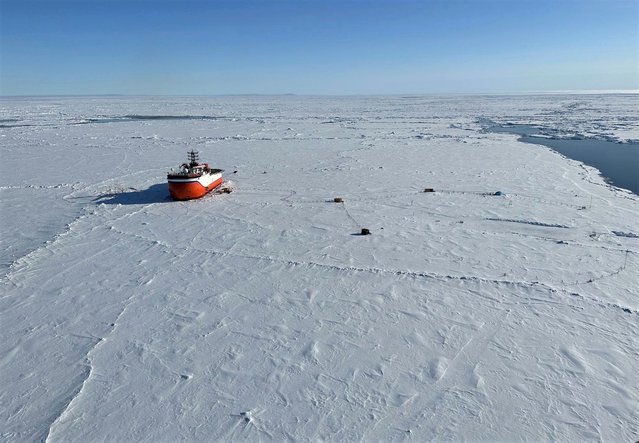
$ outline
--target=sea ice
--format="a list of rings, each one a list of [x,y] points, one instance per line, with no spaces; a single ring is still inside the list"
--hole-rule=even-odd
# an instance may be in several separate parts
[[[0,438],[5,441],[258,440],[579,440],[635,441],[639,419],[639,196],[609,185],[592,169],[543,147],[518,142],[516,135],[485,133],[480,119],[538,125],[557,131],[623,139],[638,132],[638,96],[553,96],[435,97],[29,98],[0,100],[2,279],[0,305]],[[170,202],[165,186],[166,172],[181,162],[190,148],[199,150],[202,159],[222,169],[234,192],[186,202]],[[355,235],[367,227],[372,235]]]

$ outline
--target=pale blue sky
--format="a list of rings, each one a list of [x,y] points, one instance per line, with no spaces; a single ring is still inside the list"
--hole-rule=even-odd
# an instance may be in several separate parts
[[[180,1],[174,0],[111,1],[0,0],[0,93],[6,95],[65,94],[280,94],[284,93],[313,94],[492,93],[507,92],[638,88],[638,2],[634,0],[493,0],[437,1],[375,0]]]

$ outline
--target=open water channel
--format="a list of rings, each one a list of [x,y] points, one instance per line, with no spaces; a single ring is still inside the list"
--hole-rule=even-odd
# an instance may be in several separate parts
[[[605,140],[593,139],[563,139],[549,138],[543,134],[542,129],[529,125],[519,124],[497,125],[493,124],[486,129],[491,132],[519,134],[522,142],[544,145],[566,156],[597,168],[606,181],[618,187],[627,189],[639,195],[639,143],[619,143]]]

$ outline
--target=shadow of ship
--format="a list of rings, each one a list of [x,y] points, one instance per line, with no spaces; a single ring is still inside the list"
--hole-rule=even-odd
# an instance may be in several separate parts
[[[169,195],[166,183],[155,184],[146,189],[142,190],[130,189],[132,190],[120,193],[106,194],[99,197],[93,200],[96,204],[123,205],[134,205],[158,203],[164,203],[173,202]]]

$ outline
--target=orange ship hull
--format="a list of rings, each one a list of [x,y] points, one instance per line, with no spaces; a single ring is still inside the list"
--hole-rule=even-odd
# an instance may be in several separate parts
[[[202,185],[199,181],[179,182],[169,180],[168,186],[171,197],[176,200],[187,200],[200,198],[213,190],[222,184],[222,179],[221,177],[206,186]]]

